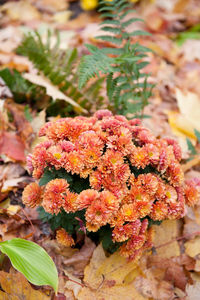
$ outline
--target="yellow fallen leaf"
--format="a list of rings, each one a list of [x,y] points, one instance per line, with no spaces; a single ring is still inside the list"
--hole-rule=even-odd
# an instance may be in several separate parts
[[[185,253],[189,255],[190,257],[194,257],[199,254],[200,254],[200,238],[199,236],[195,238],[188,241],[184,244],[185,246]]]
[[[23,77],[29,81],[37,85],[42,86],[46,88],[46,93],[50,96],[51,96],[53,100],[57,100],[58,99],[63,100],[67,102],[72,105],[72,106],[77,108],[81,111],[85,113],[88,111],[83,108],[77,103],[74,100],[67,96],[59,90],[57,86],[53,85],[47,78],[41,75],[37,75],[28,73],[26,73],[22,75],[24,76]]]
[[[185,139],[185,137],[187,137],[189,138],[193,141],[194,145],[197,139],[194,133],[194,128],[192,123],[188,120],[181,114],[177,112],[173,111],[168,111],[167,113],[170,126],[174,134]]]
[[[182,221],[174,220],[166,220],[165,222],[164,220],[160,226],[154,225],[152,226],[154,230],[155,233],[153,239],[153,244],[156,249],[158,256],[165,258],[169,258],[175,256],[179,256],[180,254],[180,250],[178,242],[174,239],[179,236],[180,230],[180,222]]]
[[[184,92],[177,88],[176,91],[176,97],[179,109],[182,115],[185,117],[186,121],[189,121],[195,129],[200,130],[200,121],[199,123],[200,117],[200,99],[198,95],[188,91],[184,93]]]
[[[136,290],[133,283],[125,283],[124,280],[129,273],[137,267],[137,263],[133,262],[128,262],[126,258],[120,256],[118,252],[116,252],[112,255],[110,257],[106,257],[103,249],[100,244],[94,251],[92,258],[89,265],[85,269],[84,275],[85,273],[84,279],[85,287],[81,288],[81,289],[77,296],[77,300],[103,300],[101,299],[110,300],[120,300],[118,299],[129,300],[133,299],[142,300],[148,300],[145,298],[140,294]]]
[[[72,14],[73,13],[69,10],[65,10],[67,11],[60,11],[54,14],[52,18],[53,20],[54,21],[58,23],[65,24],[70,18]]]
[[[21,273],[8,273],[1,271],[0,272],[0,283],[2,290],[4,291],[0,290],[0,299],[3,300],[22,300],[20,299],[29,300],[50,300],[50,297],[49,297],[41,292],[32,288],[31,286],[25,278]]]

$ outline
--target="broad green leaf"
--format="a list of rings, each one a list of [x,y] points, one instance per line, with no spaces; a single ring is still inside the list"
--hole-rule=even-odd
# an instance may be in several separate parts
[[[53,261],[44,249],[35,243],[33,242],[18,238],[14,238],[14,239],[6,241],[0,243],[0,251],[8,256],[14,268],[21,272],[30,282],[36,285],[49,285],[53,287],[56,293],[58,288],[58,275],[56,267]]]

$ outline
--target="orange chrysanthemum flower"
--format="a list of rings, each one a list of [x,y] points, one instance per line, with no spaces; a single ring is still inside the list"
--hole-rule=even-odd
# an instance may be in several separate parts
[[[52,178],[56,178],[47,183],[45,187],[41,189],[35,182],[24,189],[23,202],[32,207],[38,205],[43,197],[42,205],[48,213],[55,214],[66,211],[65,217],[72,213],[79,222],[82,229],[95,232],[105,225],[112,230],[112,241],[123,243],[119,252],[131,259],[137,259],[144,250],[152,245],[151,231],[148,227],[148,218],[157,221],[181,218],[185,213],[185,203],[192,205],[198,201],[200,196],[200,181],[196,180],[184,182],[184,175],[180,164],[181,156],[181,150],[177,142],[170,138],[157,138],[146,128],[141,125],[141,121],[137,119],[129,120],[124,116],[114,116],[109,110],[97,111],[92,117],[78,116],[74,118],[63,118],[46,124],[40,131],[39,135],[45,137],[45,141],[36,146],[32,154],[28,158],[28,167],[34,178],[45,180],[52,174]],[[74,244],[62,229],[57,234],[61,241],[65,236],[68,244]],[[64,178],[68,178],[69,184]]]
[[[199,203],[200,197],[200,180],[195,178],[192,180],[187,180],[186,183],[184,190],[185,190],[186,201],[187,205],[192,206],[194,206],[198,201]]]
[[[99,197],[99,193],[97,191],[90,189],[86,190],[85,190],[80,193],[77,198],[76,205],[77,210],[81,210],[86,208],[90,205],[91,205],[93,201],[97,200]]]
[[[133,152],[130,155],[130,161],[133,167],[140,168],[144,169],[149,163],[150,162],[148,154],[145,148],[143,147],[135,147]]]
[[[46,186],[43,198],[43,202],[42,204],[46,212],[53,214],[57,214],[59,213],[61,208],[65,203],[65,196],[68,191],[68,186],[69,186],[66,180],[62,179],[53,179],[55,180],[51,180]]]
[[[68,189],[66,192],[66,195],[63,196],[64,200],[63,204],[63,208],[67,213],[71,212],[75,212],[76,210],[76,205],[78,194],[76,193],[70,192]]]
[[[71,172],[73,174],[78,174],[83,170],[84,166],[83,158],[82,157],[78,151],[72,151],[74,152],[67,153],[65,157],[66,157],[66,162],[64,166],[67,172]]]
[[[114,242],[123,242],[130,238],[132,236],[137,236],[139,233],[141,227],[141,223],[140,220],[136,220],[135,222],[131,222],[126,224],[122,226],[115,226],[115,227],[112,233],[112,238]]]
[[[56,238],[59,244],[64,245],[62,246],[70,247],[75,245],[75,243],[73,239],[65,230],[66,229],[60,228],[62,229],[57,230],[56,234]]]
[[[95,228],[91,231],[97,231],[100,227],[105,225],[110,222],[112,218],[115,214],[118,208],[118,205],[115,197],[110,192],[106,191],[105,191],[100,194],[99,200],[93,201],[89,207],[87,208],[85,216],[87,222],[86,226],[88,230],[91,230],[91,228]],[[88,227],[87,223],[88,224],[90,225]]]
[[[156,221],[160,221],[166,219],[167,219],[168,213],[168,208],[167,204],[161,201],[158,201],[152,205],[152,209],[150,214],[150,218]]]
[[[22,200],[25,205],[29,207],[33,208],[37,206],[41,203],[42,199],[42,192],[43,192],[41,187],[35,182],[33,182],[26,186],[23,192],[22,196]]]
[[[139,216],[139,214],[134,204],[124,204],[119,211],[119,213],[122,217],[124,222],[133,222],[137,220]]]

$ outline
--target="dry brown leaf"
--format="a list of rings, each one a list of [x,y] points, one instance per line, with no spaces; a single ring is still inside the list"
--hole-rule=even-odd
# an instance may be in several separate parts
[[[145,298],[137,292],[133,284],[134,283],[124,283],[124,280],[131,271],[136,268],[137,264],[134,262],[128,262],[126,258],[120,256],[118,252],[115,253],[109,257],[106,257],[103,249],[100,244],[95,250],[89,265],[85,268],[84,277],[84,282],[86,286],[82,288],[78,294],[77,299],[80,300],[103,300],[101,299],[110,300],[117,300],[121,299],[126,300],[145,300]]]
[[[27,120],[25,117],[24,110],[24,106],[16,103],[13,101],[9,99],[4,104],[4,108],[12,115],[13,119],[12,126],[13,124],[16,128],[17,133],[26,146],[28,149],[34,137],[33,134],[33,130],[31,125]]]
[[[86,113],[88,112],[77,103],[74,100],[67,96],[63,93],[46,78],[45,77],[41,75],[37,75],[28,73],[24,73],[23,76],[24,78],[37,85],[42,86],[46,88],[46,93],[50,96],[51,96],[53,100],[58,100],[56,99],[64,100],[73,106],[80,110],[80,112],[82,112]]]
[[[189,255],[190,257],[194,257],[200,254],[200,236],[197,237],[188,241],[184,244],[185,246],[185,253]]]
[[[148,277],[147,278],[141,277],[137,277],[134,283],[135,286],[140,293],[146,297],[152,299],[161,300],[159,299],[166,300],[173,299],[174,297],[173,287],[169,282],[162,280],[156,280],[153,275],[153,274],[150,270],[146,270],[144,274]]]
[[[181,221],[173,220],[166,220],[165,222],[164,220],[160,226],[153,225],[153,226],[155,232],[153,240],[153,244],[156,249],[158,256],[165,258],[169,258],[175,256],[179,256],[180,254],[180,250],[178,242],[174,239],[179,236],[180,232],[180,227]]]
[[[73,269],[72,273],[77,276],[83,275],[84,270],[90,259],[96,246],[90,239],[86,237],[85,240],[85,242],[81,249],[72,256],[70,258],[66,259],[63,260],[64,270],[68,270],[68,266],[71,266]]]
[[[57,11],[66,10],[68,7],[68,2],[65,0],[35,0],[31,0],[32,2],[38,9],[49,12],[54,13]]]
[[[172,283],[175,286],[183,290],[184,290],[187,283],[187,278],[184,271],[182,264],[183,264],[183,260],[179,259],[179,257],[176,258],[178,259],[168,259],[162,258],[157,255],[152,255],[148,257],[148,264],[147,266],[152,268],[153,273],[156,278],[162,281],[163,279],[168,282]],[[186,258],[184,262],[186,265]],[[163,272],[160,271],[163,270]],[[154,270],[157,269],[156,271]]]
[[[1,8],[0,11],[2,12],[6,12],[6,15],[13,21],[19,20],[22,22],[24,22],[32,20],[36,20],[40,19],[40,14],[38,10],[27,1],[23,0],[17,2],[16,1],[12,1],[4,4]]]
[[[0,299],[3,300],[37,300],[47,300],[51,298],[47,296],[43,293],[32,288],[31,286],[25,278],[21,273],[8,273],[1,271],[0,272],[0,284],[3,290],[2,292],[0,289]]]

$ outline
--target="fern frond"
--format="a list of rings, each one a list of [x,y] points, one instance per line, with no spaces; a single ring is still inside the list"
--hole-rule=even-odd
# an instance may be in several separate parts
[[[45,42],[43,41],[39,33],[37,32],[26,34],[20,46],[18,47],[17,52],[22,55],[26,56],[32,61],[36,68],[48,78],[53,84],[58,86],[62,92],[63,92],[69,97],[73,98],[79,105],[84,104],[85,108],[90,109],[93,104],[94,96],[97,102],[102,100],[99,94],[95,90],[95,97],[91,92],[87,96],[87,93],[84,89],[80,90],[78,86],[77,65],[79,60],[78,55],[77,49],[69,49],[66,51],[64,51],[59,48],[60,42],[60,37],[59,33],[56,33],[56,40],[53,46],[50,44],[52,33],[48,30],[47,41]],[[90,72],[90,77],[92,74]]]
[[[152,85],[147,82],[147,74],[143,73],[142,69],[149,63],[144,59],[148,56],[145,54],[151,50],[137,43],[132,44],[131,41],[132,37],[151,35],[149,33],[141,30],[137,30],[132,32],[129,32],[125,29],[134,22],[143,21],[141,18],[127,18],[130,12],[133,12],[130,3],[126,0],[111,0],[113,1],[100,0],[100,8],[101,16],[106,19],[101,24],[101,29],[106,34],[96,37],[96,39],[108,42],[112,45],[108,47],[99,48],[95,46],[89,47],[87,46],[91,54],[84,57],[81,62],[79,70],[80,74],[79,87],[83,87],[90,78],[102,74],[106,74],[106,79],[107,95],[112,107],[113,105],[116,111],[126,115],[129,109],[131,113],[141,111],[148,102],[147,99],[151,95]]]

